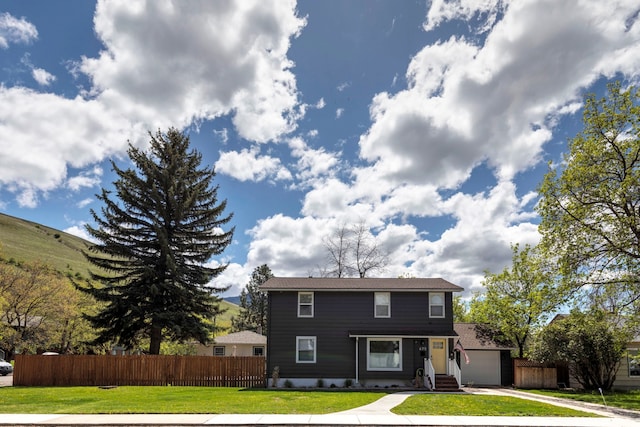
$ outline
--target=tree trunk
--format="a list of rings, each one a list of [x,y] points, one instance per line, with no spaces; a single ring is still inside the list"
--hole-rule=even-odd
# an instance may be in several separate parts
[[[160,346],[162,339],[162,328],[154,325],[152,325],[151,329],[150,340],[149,353],[157,355],[160,353]]]

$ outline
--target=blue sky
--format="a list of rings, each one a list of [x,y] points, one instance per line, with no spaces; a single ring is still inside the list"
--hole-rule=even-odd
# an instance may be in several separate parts
[[[471,291],[480,290],[485,269],[496,273],[511,263],[511,243],[534,244],[538,241],[535,191],[549,163],[559,165],[567,142],[581,128],[581,105],[585,92],[603,93],[606,82],[616,79],[636,85],[640,74],[640,30],[638,1],[481,0],[435,1],[382,0],[270,1],[56,1],[0,2],[0,211],[83,236],[90,209],[101,208],[94,195],[113,182],[109,159],[126,168],[128,142],[143,148],[149,142],[147,132],[174,126],[186,131],[207,165],[215,166],[220,197],[227,199],[235,230],[234,243],[213,263],[230,264],[214,284],[232,286],[226,295],[237,295],[254,268],[266,262],[277,276],[317,275],[327,259],[322,241],[343,224],[365,223],[390,261],[382,276],[442,277]]]

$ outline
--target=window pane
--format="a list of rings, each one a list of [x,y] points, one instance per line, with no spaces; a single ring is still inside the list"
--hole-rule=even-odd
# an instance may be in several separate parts
[[[369,358],[368,369],[400,369],[400,342],[395,340],[375,341],[369,341]]]
[[[308,304],[312,303],[313,294],[306,293],[303,293],[299,294],[299,300],[301,304]]]
[[[431,309],[431,316],[434,317],[444,317],[444,307],[440,306],[432,306]]]
[[[640,351],[636,349],[634,350],[629,350],[628,352],[629,372],[629,376],[640,376]]]
[[[312,314],[312,306],[310,305],[301,305],[299,309],[300,315],[303,316],[311,316]]]
[[[376,314],[375,312],[376,317],[389,317],[389,307],[385,305],[377,305],[375,309],[376,310]]]
[[[375,293],[375,304],[378,305],[388,305],[390,302],[390,294],[388,293]]]

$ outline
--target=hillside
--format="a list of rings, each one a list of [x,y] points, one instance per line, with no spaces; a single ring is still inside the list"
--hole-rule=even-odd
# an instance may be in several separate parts
[[[18,262],[23,261],[27,262],[39,260],[48,264],[64,274],[69,274],[79,277],[89,277],[89,269],[95,269],[84,257],[81,250],[86,250],[91,243],[76,236],[39,224],[0,213],[0,258]],[[231,316],[236,316],[240,309],[237,305],[223,300],[220,307],[229,309],[217,320],[218,325],[229,327]]]

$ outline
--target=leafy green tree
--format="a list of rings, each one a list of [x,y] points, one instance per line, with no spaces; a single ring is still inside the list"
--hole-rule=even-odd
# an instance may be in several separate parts
[[[610,314],[600,309],[595,308],[586,313],[581,312],[576,309],[572,311],[570,315],[562,319],[552,322],[537,334],[531,353],[532,359],[544,362],[563,362],[568,364],[572,376],[587,390],[594,390],[600,388],[607,391],[613,386],[621,359],[626,350],[626,346],[632,336],[628,329],[618,326]]]
[[[462,298],[461,296],[453,296],[453,316],[454,322],[459,323],[466,323],[471,322],[471,319],[468,306]]]
[[[159,354],[163,338],[181,342],[192,338],[206,344],[212,338],[215,326],[211,319],[217,312],[220,298],[216,294],[224,289],[207,286],[209,282],[225,269],[226,264],[213,268],[204,266],[213,256],[221,254],[231,241],[233,230],[223,231],[222,227],[230,221],[231,215],[223,216],[227,201],[218,201],[218,187],[211,185],[216,174],[212,168],[201,167],[202,157],[198,151],[189,151],[189,137],[171,127],[166,134],[158,131],[154,137],[150,132],[150,152],[145,152],[130,145],[128,154],[138,170],[118,168],[114,161],[111,166],[119,178],[114,182],[116,199],[105,188],[97,197],[105,204],[99,213],[90,211],[98,227],[87,225],[87,231],[98,242],[85,255],[90,262],[106,273],[92,272],[92,279],[100,281],[103,286],[96,286],[91,283],[79,287],[104,304],[100,312],[87,317],[99,331],[96,343],[116,342],[131,348],[143,338],[149,338],[149,354]]]
[[[242,291],[240,297],[240,305],[241,309],[237,318],[232,318],[232,331],[236,332],[246,330],[250,330],[262,334],[267,334],[268,304],[267,293],[260,290],[261,285],[274,276],[267,264],[255,268],[252,274],[250,281]]]
[[[473,322],[479,323],[478,332],[485,337],[503,344],[508,344],[517,348],[518,357],[524,357],[527,344],[533,329],[544,322],[551,311],[563,301],[552,285],[552,277],[536,249],[527,245],[521,251],[518,245],[513,245],[512,266],[497,274],[486,272],[484,282],[485,292],[481,294],[476,294],[471,302],[469,315]]]
[[[569,151],[564,157],[564,167],[548,171],[539,190],[542,198],[537,209],[542,219],[539,229],[543,236],[541,243],[549,257],[556,259],[565,284],[576,289],[588,289],[592,297],[600,297],[616,304],[610,309],[637,312],[640,278],[638,274],[640,267],[640,108],[638,104],[640,93],[635,89],[622,90],[620,83],[610,84],[607,97],[598,100],[594,95],[587,96],[584,108],[584,129],[570,142]]]

